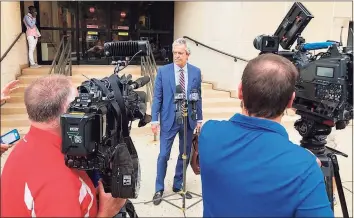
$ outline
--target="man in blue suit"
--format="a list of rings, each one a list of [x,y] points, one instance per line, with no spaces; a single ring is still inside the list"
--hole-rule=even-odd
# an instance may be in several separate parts
[[[157,162],[157,173],[154,199],[154,204],[157,205],[161,203],[161,199],[164,191],[164,182],[167,166],[167,162],[170,157],[171,148],[176,135],[179,133],[179,155],[177,163],[173,185],[173,192],[179,192],[182,190],[183,174],[183,161],[182,157],[184,145],[184,137],[187,137],[187,160],[189,160],[193,133],[194,129],[200,129],[203,117],[202,112],[201,85],[201,72],[199,68],[187,63],[190,51],[184,38],[178,38],[173,44],[173,57],[174,63],[163,66],[159,68],[157,74],[155,82],[154,93],[152,108],[152,131],[156,134],[161,125],[160,138],[160,151]],[[183,136],[184,128],[183,124],[178,124],[176,117],[176,106],[174,102],[174,97],[177,85],[181,85],[183,92],[188,100],[191,90],[197,90],[199,94],[199,100],[197,103],[197,119],[193,120],[191,116],[191,104],[188,104],[187,136]],[[191,193],[185,193],[187,199],[192,199]]]

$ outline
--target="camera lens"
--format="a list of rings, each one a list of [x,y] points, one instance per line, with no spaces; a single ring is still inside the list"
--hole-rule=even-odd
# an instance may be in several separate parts
[[[256,37],[255,38],[253,42],[254,47],[258,50],[261,50],[262,46],[262,40],[264,35],[260,35]]]

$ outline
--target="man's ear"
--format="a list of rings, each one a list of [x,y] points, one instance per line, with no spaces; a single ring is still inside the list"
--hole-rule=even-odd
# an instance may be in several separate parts
[[[238,87],[238,98],[241,100],[243,100],[242,86],[242,83],[240,83]]]
[[[288,103],[287,108],[292,108],[292,105],[295,98],[295,93],[294,91],[291,97],[291,98]]]

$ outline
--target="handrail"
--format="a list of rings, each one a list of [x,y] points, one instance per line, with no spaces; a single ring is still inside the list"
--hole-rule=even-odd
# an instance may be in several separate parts
[[[241,60],[245,62],[246,62],[250,61],[243,58],[227,53],[211,47],[200,42],[187,36],[183,36],[183,38],[188,39],[196,43],[197,47],[199,45],[201,45],[209,49],[224,55],[234,58],[234,61],[237,62],[237,60]]]
[[[149,76],[151,82],[150,82],[146,85],[147,91],[147,102],[150,102],[152,105],[152,101],[154,92],[154,87],[155,75],[157,72],[157,68],[155,60],[152,52],[149,52],[149,55],[147,56],[142,56],[141,59],[141,72],[142,76]],[[148,45],[149,47],[148,49],[151,51],[152,50],[150,45]]]
[[[54,69],[54,74],[63,74],[67,76],[72,76],[72,70],[71,51],[71,44],[69,41],[70,35],[64,35],[61,40],[59,47],[57,50],[50,69],[49,72],[50,75]],[[67,69],[67,64],[69,64],[68,68]]]
[[[4,59],[16,43],[19,39],[23,33],[24,32],[19,33],[18,35],[13,42],[2,56],[0,59],[0,63],[3,59],[4,61]]]

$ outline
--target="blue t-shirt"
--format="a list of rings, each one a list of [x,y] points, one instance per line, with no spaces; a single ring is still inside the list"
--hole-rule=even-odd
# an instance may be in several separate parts
[[[284,127],[278,123],[268,120],[236,114],[228,121],[208,121],[203,125],[199,138],[199,150],[204,212],[203,217],[334,217],[326,191],[323,175],[320,168],[317,164],[315,156],[303,148],[291,142]]]

